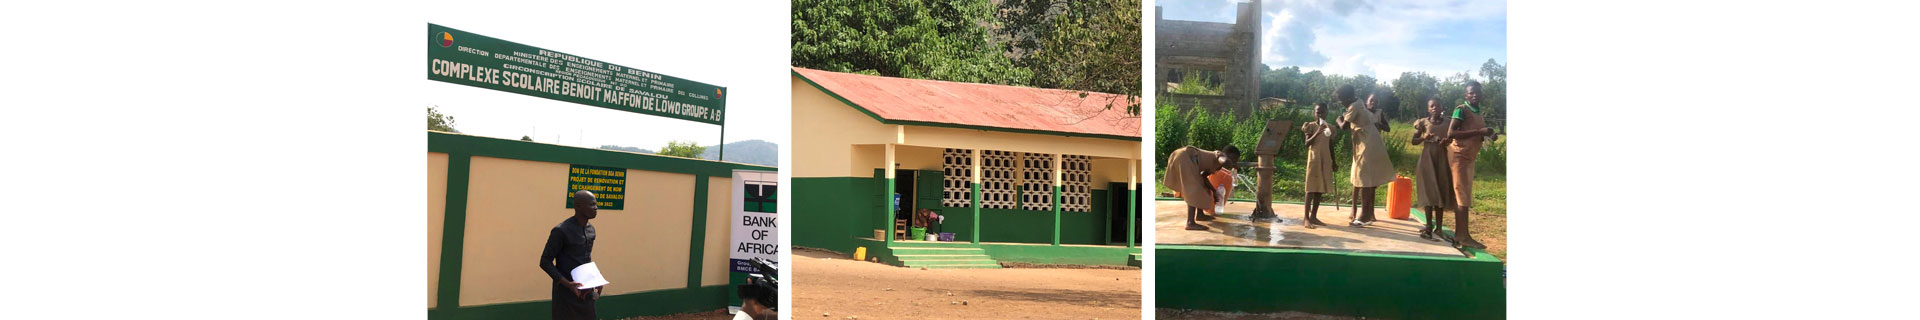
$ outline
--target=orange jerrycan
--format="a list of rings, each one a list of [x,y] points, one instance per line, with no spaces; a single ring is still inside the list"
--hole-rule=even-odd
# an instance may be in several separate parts
[[[1390,186],[1388,194],[1388,211],[1391,218],[1405,220],[1410,219],[1410,210],[1412,194],[1411,186],[1412,182],[1409,178],[1396,175],[1396,177]]]

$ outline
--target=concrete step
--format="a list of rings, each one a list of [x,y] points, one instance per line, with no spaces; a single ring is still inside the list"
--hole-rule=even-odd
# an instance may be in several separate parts
[[[996,264],[992,265],[957,265],[935,266],[929,266],[921,267],[919,268],[936,269],[1000,269],[1004,268]]]
[[[934,255],[897,255],[898,260],[907,261],[947,260],[993,260],[986,255],[974,254],[938,254]]]
[[[902,260],[903,264],[908,264],[920,266],[941,265],[983,264],[997,264],[997,261],[989,259],[971,259],[967,260]]]
[[[931,269],[942,268],[1002,268],[997,262],[990,260],[936,260],[932,261],[907,261],[903,262],[904,266],[910,268],[920,268],[922,267]]]
[[[896,247],[891,248],[892,253],[897,256],[910,255],[985,255],[985,250],[978,248],[945,248],[923,247]]]
[[[896,239],[896,241],[892,243],[891,247],[935,247],[958,248],[977,248],[978,245],[968,242],[950,242],[928,241],[922,241],[904,240]]]

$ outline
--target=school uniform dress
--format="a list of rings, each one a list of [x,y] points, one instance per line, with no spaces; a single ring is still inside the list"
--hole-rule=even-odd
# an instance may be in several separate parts
[[[1353,127],[1354,151],[1350,181],[1354,187],[1376,187],[1390,183],[1394,178],[1394,170],[1388,156],[1382,135],[1377,126],[1380,114],[1365,109],[1364,104],[1357,102],[1350,105],[1341,118]]]
[[[1448,147],[1445,142],[1425,142],[1421,139],[1422,152],[1417,161],[1415,184],[1415,189],[1417,196],[1417,205],[1421,207],[1451,207],[1456,204],[1448,159],[1449,155]],[[1449,128],[1450,122],[1443,118],[1435,121],[1431,118],[1422,118],[1415,121],[1413,125],[1416,132],[1424,132],[1424,135],[1444,137],[1450,132]]]
[[[1456,201],[1460,207],[1471,207],[1472,192],[1475,170],[1474,162],[1483,145],[1484,136],[1477,136],[1469,139],[1454,139],[1449,146],[1451,171]],[[1464,104],[1455,108],[1451,121],[1458,123],[1459,130],[1476,130],[1486,128],[1484,121],[1476,107]]]
[[[1179,196],[1191,207],[1212,209],[1215,204],[1212,190],[1208,190],[1204,174],[1215,171],[1222,167],[1218,152],[1204,150],[1190,146],[1177,149],[1169,156],[1167,168],[1162,179],[1163,185],[1179,193]]]
[[[1308,144],[1305,180],[1305,192],[1312,193],[1325,193],[1332,189],[1333,159],[1330,143],[1333,130],[1332,126],[1323,120],[1317,120],[1303,124],[1301,130],[1305,132],[1318,134]]]
[[[558,281],[572,281],[571,273],[574,268],[592,261],[591,254],[596,236],[594,226],[577,224],[571,216],[552,228],[541,255],[540,267],[555,281],[552,287],[552,319],[597,319],[595,300],[583,299],[573,294],[576,289],[566,287]]]

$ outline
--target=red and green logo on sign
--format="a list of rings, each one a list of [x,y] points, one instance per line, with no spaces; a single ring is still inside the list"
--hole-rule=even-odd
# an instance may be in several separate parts
[[[450,47],[453,43],[453,38],[450,33],[445,32],[441,32],[440,35],[441,40],[440,45],[443,47]]]

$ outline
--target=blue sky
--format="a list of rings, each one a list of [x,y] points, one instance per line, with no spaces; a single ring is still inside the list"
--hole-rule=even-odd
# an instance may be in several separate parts
[[[1401,72],[1426,72],[1439,78],[1464,71],[1476,74],[1480,65],[1490,58],[1506,65],[1506,1],[1412,0],[1397,1],[1337,0],[1269,0],[1262,3],[1261,59],[1270,67],[1298,66],[1303,69],[1348,75],[1370,75],[1383,80],[1395,79]],[[1232,23],[1237,5],[1241,0],[1157,1],[1165,19]]]

